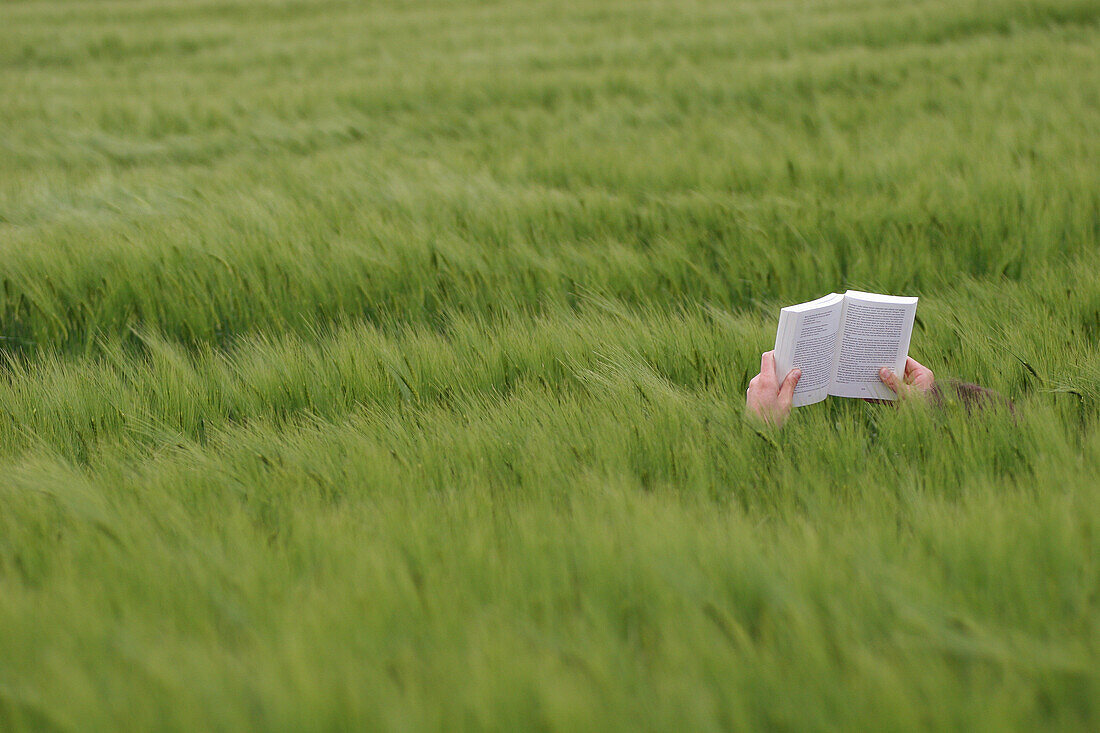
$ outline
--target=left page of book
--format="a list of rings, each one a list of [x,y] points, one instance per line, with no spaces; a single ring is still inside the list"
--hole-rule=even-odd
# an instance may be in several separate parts
[[[803,373],[794,392],[792,404],[796,407],[812,404],[825,399],[828,395],[844,299],[844,295],[833,293],[809,302],[786,307],[781,310],[775,345],[776,378],[781,383],[791,368],[799,368]]]

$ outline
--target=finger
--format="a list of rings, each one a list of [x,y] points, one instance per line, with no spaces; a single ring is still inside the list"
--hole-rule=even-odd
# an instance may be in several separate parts
[[[790,371],[785,378],[781,386],[777,397],[782,405],[789,406],[793,398],[794,391],[801,376],[801,370],[795,368]]]
[[[895,393],[900,395],[901,383],[898,377],[894,371],[887,367],[882,367],[879,372],[880,380]]]
[[[924,376],[928,378],[933,378],[933,371],[927,366],[913,360],[914,374]]]
[[[761,368],[760,375],[763,379],[765,384],[774,384],[777,380],[774,356],[774,351],[768,351],[763,353],[761,359]]]

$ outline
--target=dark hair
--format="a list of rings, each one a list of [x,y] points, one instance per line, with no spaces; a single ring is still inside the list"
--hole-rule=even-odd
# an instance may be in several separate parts
[[[940,405],[951,399],[958,399],[969,413],[974,409],[990,406],[996,406],[1005,407],[1015,415],[1015,406],[1011,400],[995,391],[976,384],[963,382],[958,380],[949,379],[947,380],[937,380],[932,390],[933,399]]]

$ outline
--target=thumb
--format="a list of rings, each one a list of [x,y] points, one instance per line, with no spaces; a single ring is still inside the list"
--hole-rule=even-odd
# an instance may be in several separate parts
[[[880,378],[883,383],[896,394],[900,396],[903,386],[896,373],[888,367],[882,367],[879,371]]]
[[[778,397],[780,403],[787,405],[791,403],[796,386],[801,376],[801,370],[796,368],[788,373],[780,387]]]

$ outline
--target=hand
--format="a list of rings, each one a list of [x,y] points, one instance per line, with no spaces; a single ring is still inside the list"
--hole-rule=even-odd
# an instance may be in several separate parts
[[[777,382],[774,351],[769,351],[762,354],[760,373],[751,379],[746,394],[746,406],[748,414],[766,424],[780,427],[786,420],[791,410],[793,394],[802,372],[796,368],[791,370],[785,377],[781,385]]]
[[[915,395],[926,395],[932,391],[935,385],[933,372],[927,367],[921,364],[911,357],[907,357],[905,368],[904,378],[900,379],[894,371],[887,367],[881,368],[879,374],[881,381],[901,398],[905,398]]]

